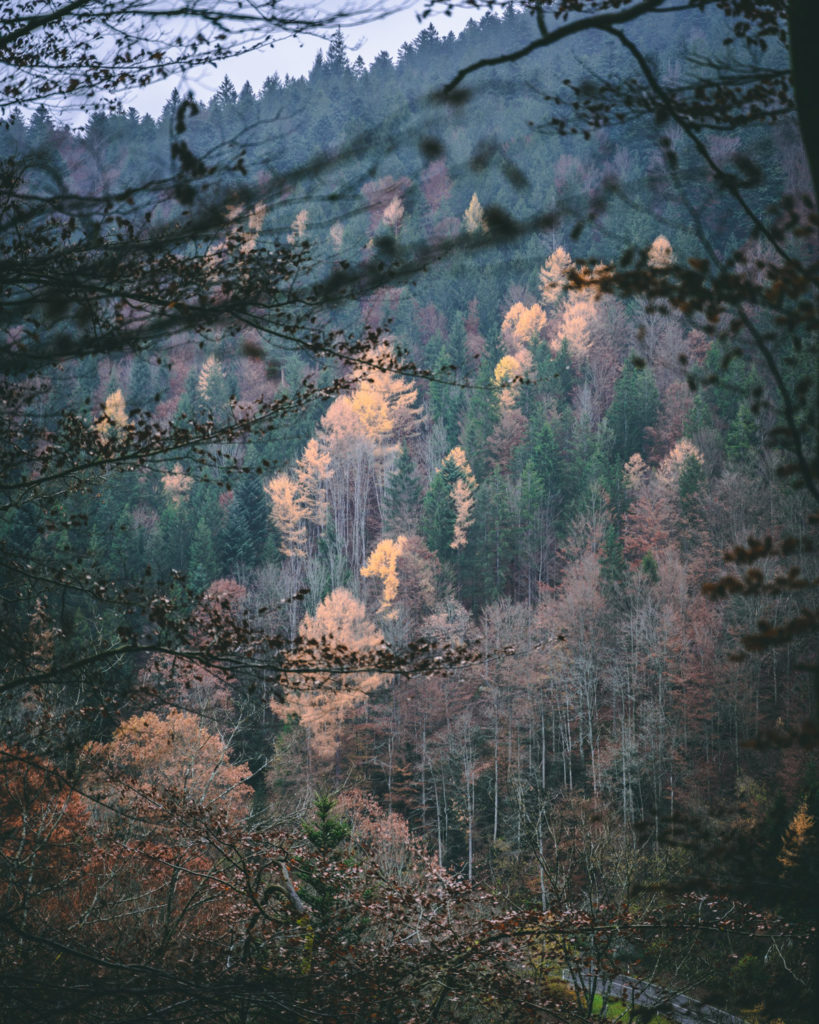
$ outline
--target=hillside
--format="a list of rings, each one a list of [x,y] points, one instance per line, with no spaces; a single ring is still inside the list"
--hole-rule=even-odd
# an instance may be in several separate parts
[[[77,934],[99,960],[151,964],[179,983],[172,963],[199,964],[224,1021],[263,1019],[235,1014],[231,952],[242,945],[243,983],[274,971],[285,1009],[258,1004],[268,1019],[419,1019],[440,966],[431,953],[440,912],[462,975],[450,994],[474,1020],[529,1019],[516,1001],[521,979],[568,1020],[559,970],[638,973],[763,1020],[809,1018],[809,955],[799,943],[812,918],[816,811],[813,494],[787,466],[816,437],[814,347],[775,289],[779,246],[811,266],[812,238],[784,224],[811,182],[794,115],[742,117],[689,136],[672,124],[658,143],[657,112],[639,97],[628,52],[593,33],[471,75],[457,103],[439,96],[458,68],[527,46],[533,19],[510,7],[443,38],[427,27],[395,59],[351,60],[340,31],[304,79],[270,77],[258,95],[226,79],[209,103],[173,93],[158,121],[133,111],[95,112],[80,131],[61,126],[46,109],[5,122],[0,157],[14,185],[4,224],[5,289],[3,559],[6,772],[0,803],[12,827],[3,850],[2,911],[26,946],[11,970],[20,994],[44,969],[39,934],[76,949]],[[719,68],[725,16],[710,8],[671,15],[659,33],[638,23],[633,35],[668,89],[685,80],[682,65]],[[416,913],[420,937],[381,959],[392,907],[407,935]],[[59,1019],[81,1019],[70,952],[54,989],[73,992]],[[141,1019],[137,996],[121,1019],[101,991],[87,1020]],[[29,883],[12,840],[36,822]],[[776,42],[742,66],[762,75],[786,52]],[[719,309],[692,289],[709,262]],[[377,998],[357,1009],[347,969]],[[474,950],[484,946],[504,965],[492,978]],[[71,879],[56,896],[31,877]],[[138,906],[138,926],[105,908]],[[732,181],[702,160],[698,138]],[[778,959],[756,937],[776,933]]]

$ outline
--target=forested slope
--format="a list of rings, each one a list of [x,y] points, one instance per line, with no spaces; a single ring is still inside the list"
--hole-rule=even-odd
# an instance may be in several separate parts
[[[127,849],[140,849],[164,886],[161,847],[187,825],[157,803],[157,787],[171,786],[172,806],[216,813],[198,871],[249,901],[208,918],[213,892],[177,891],[197,926],[187,952],[158,912],[137,940],[109,922],[95,933],[98,951],[134,942],[139,957],[197,957],[198,942],[234,947],[241,917],[265,920],[266,970],[285,971],[288,1006],[333,1005],[338,1019],[358,1019],[331,983],[344,937],[367,932],[352,908],[371,891],[336,851],[354,835],[381,884],[468,900],[456,878],[483,884],[517,910],[618,917],[617,928],[660,928],[658,893],[707,890],[799,919],[817,799],[814,752],[804,728],[816,715],[805,638],[744,654],[741,638],[801,612],[797,588],[759,586],[754,594],[726,594],[724,552],[756,536],[776,545],[805,531],[810,498],[781,479],[765,366],[726,353],[718,323],[609,286],[612,265],[626,249],[654,280],[702,256],[702,237],[725,258],[763,266],[770,253],[701,166],[691,141],[670,133],[674,165],[658,156],[654,123],[638,108],[594,131],[572,130],[569,81],[600,82],[624,65],[614,42],[579,36],[555,52],[477,73],[457,105],[430,99],[459,66],[524,45],[532,29],[528,15],[512,12],[470,23],[457,39],[426,28],[392,60],[384,53],[368,68],[348,55],[340,33],[304,80],[269,78],[258,96],[225,80],[210,102],[173,95],[158,121],[120,110],[72,132],[40,112],[8,122],[0,140],[2,158],[21,163],[31,193],[109,196],[158,233],[182,226],[172,266],[145,286],[176,288],[187,259],[239,267],[231,287],[242,293],[242,256],[265,248],[287,266],[287,284],[270,304],[189,328],[175,290],[167,302],[167,331],[112,352],[79,322],[67,338],[49,334],[50,309],[32,311],[44,348],[72,355],[27,366],[25,408],[8,436],[39,432],[43,440],[14,462],[0,534],[4,559],[15,568],[5,587],[10,694],[2,712],[12,762],[43,755],[74,791],[52,815],[80,834],[91,816],[111,839],[96,849],[105,902],[118,900]],[[805,1014],[805,967],[787,951],[768,959],[737,937],[726,962],[719,941],[638,952],[639,939],[573,952],[565,921],[560,936],[526,952],[524,972],[590,957],[620,968],[644,955],[663,978],[702,984],[713,998],[778,1016],[765,991],[776,985],[788,1013]],[[301,817],[317,791],[340,794],[344,825],[325,799],[297,865],[299,898],[285,869],[275,920],[243,890],[257,854],[237,835],[245,816]],[[809,181],[795,125],[785,118],[708,139],[723,162],[763,169],[745,193],[761,211]],[[328,892],[344,892],[344,924],[329,924],[323,993],[304,993],[314,941],[294,930],[301,960],[274,944],[309,912],[330,915]],[[641,38],[646,49],[716,61],[721,15],[701,11],[670,20],[663,39]],[[138,334],[144,309],[138,289],[109,316]],[[75,907],[88,905],[81,849],[71,853]],[[39,777],[29,764],[25,782],[4,784],[9,808]],[[380,1001],[382,961],[357,964]],[[110,779],[127,779],[127,818],[151,822],[120,831],[124,797]],[[326,335],[354,340],[344,359],[327,356]],[[797,352],[783,372],[796,380],[805,367]],[[63,237],[83,223],[79,201]],[[102,233],[128,230],[111,217]],[[296,300],[308,315],[287,320]],[[52,923],[70,910],[43,910]]]

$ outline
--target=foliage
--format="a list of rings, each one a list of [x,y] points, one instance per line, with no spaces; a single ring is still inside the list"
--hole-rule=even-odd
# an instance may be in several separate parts
[[[258,96],[226,79],[210,103],[173,94],[157,122],[103,100],[99,88],[139,82],[261,41],[262,33],[321,29],[298,11],[212,6],[160,46],[164,15],[149,5],[112,10],[97,3],[0,11],[8,111],[0,146],[0,259],[3,269],[2,680],[2,985],[17,1020],[515,1020],[593,1017],[623,970],[738,1000],[760,972],[760,1013],[806,1019],[812,997],[815,834],[816,213],[808,194],[817,151],[804,97],[806,31],[784,41],[801,5],[610,3],[503,6],[454,38],[427,28],[395,58],[351,65],[339,31],[306,79],[269,79]],[[35,103],[61,92],[88,108],[87,125],[71,132]],[[575,980],[574,1008],[550,979],[565,968]]]

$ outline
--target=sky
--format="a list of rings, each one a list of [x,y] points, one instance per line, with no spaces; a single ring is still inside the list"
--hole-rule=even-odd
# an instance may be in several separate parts
[[[296,77],[308,74],[319,49],[326,51],[328,41],[314,37],[282,39],[272,47],[251,53],[211,66],[196,69],[183,77],[176,76],[123,96],[123,103],[126,108],[133,106],[141,114],[159,115],[173,88],[177,87],[182,93],[192,89],[198,99],[207,102],[227,74],[239,91],[246,80],[257,93],[266,78],[277,72],[282,80],[286,74]],[[394,58],[402,44],[415,38],[424,26],[432,22],[441,35],[454,31],[457,35],[475,13],[473,9],[454,9],[450,17],[442,14],[419,21],[418,14],[424,4],[418,3],[411,7],[391,15],[343,29],[351,61],[360,54],[368,67],[379,52],[385,50]]]

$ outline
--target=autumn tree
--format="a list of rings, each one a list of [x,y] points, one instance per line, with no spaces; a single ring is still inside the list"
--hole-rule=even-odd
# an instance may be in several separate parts
[[[321,762],[332,758],[338,750],[341,726],[346,718],[366,701],[368,694],[383,683],[383,673],[366,669],[367,663],[382,645],[383,635],[368,619],[364,605],[345,588],[338,588],[324,598],[313,615],[307,614],[300,624],[298,646],[287,662],[294,690],[283,707],[274,703],[274,714],[295,713],[309,734],[313,755]]]
[[[126,720],[116,729],[109,743],[88,745],[82,755],[83,765],[95,775],[94,789],[102,792],[122,811],[129,807],[139,814],[145,814],[155,796],[160,812],[176,803],[216,809],[235,820],[249,809],[248,769],[230,764],[228,748],[224,742],[201,725],[196,715],[172,709],[164,719],[152,712]]]
[[[360,571],[362,576],[380,578],[383,588],[383,599],[378,613],[391,615],[390,609],[398,593],[400,582],[397,571],[398,560],[403,553],[406,542],[406,536],[400,535],[394,540],[386,538],[379,542]]]

